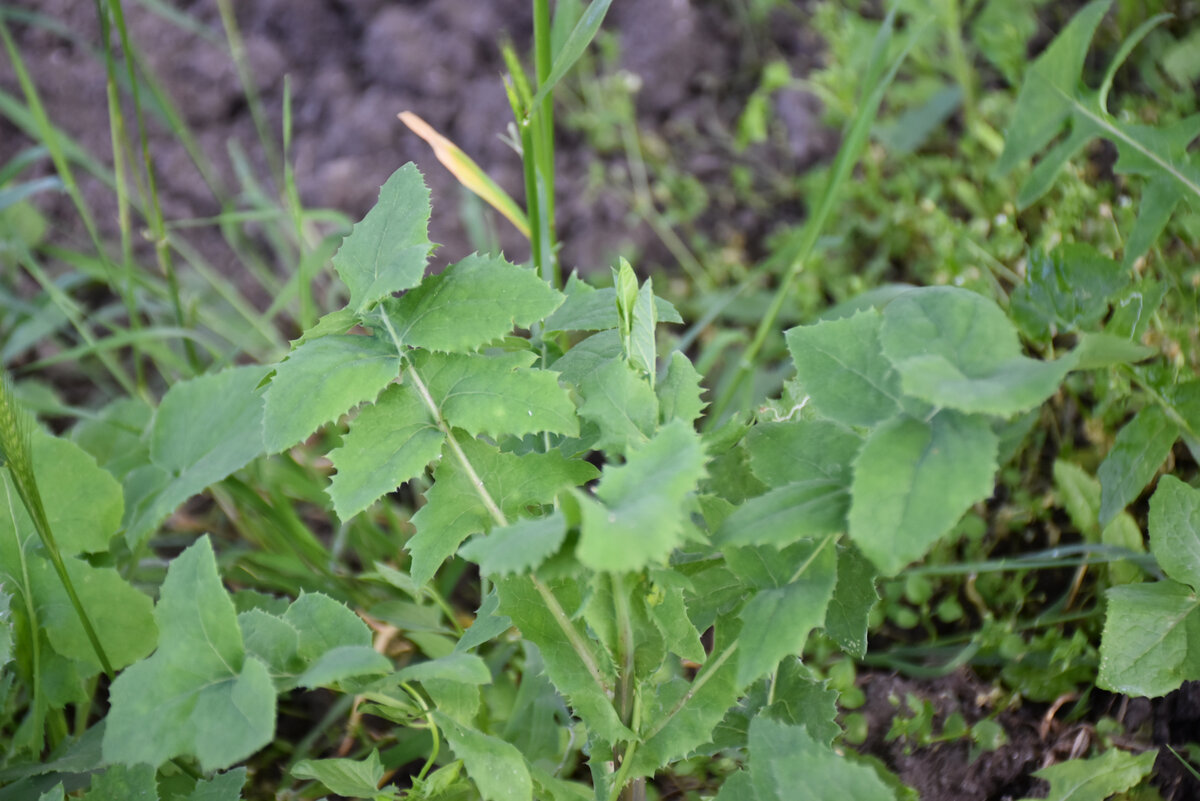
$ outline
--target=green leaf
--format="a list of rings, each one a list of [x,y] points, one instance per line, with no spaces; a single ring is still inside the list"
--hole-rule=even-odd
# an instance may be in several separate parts
[[[1014,320],[1031,336],[1041,339],[1049,338],[1051,327],[1058,333],[1096,326],[1106,314],[1110,303],[1129,284],[1130,276],[1118,263],[1103,256],[1090,245],[1067,243],[1058,246],[1049,254],[1037,249],[1031,253],[1025,282],[1012,293],[1011,313]]]
[[[812,671],[803,664],[798,656],[784,659],[774,677],[774,696],[776,700],[765,708],[764,715],[777,722],[793,725],[804,725],[810,735],[821,744],[828,747],[843,733],[837,721],[839,692],[828,687],[829,681],[816,679]]]
[[[407,544],[413,559],[410,574],[420,587],[428,581],[443,561],[453,555],[464,540],[471,535],[486,531],[494,523],[477,490],[452,453],[445,453],[434,473],[434,485],[426,494],[426,503],[411,519],[418,532]],[[516,519],[527,507],[550,503],[561,489],[586,483],[597,475],[596,469],[587,462],[565,458],[559,452],[519,455],[501,452],[494,447],[477,440],[464,438],[458,443],[490,495],[508,519]]]
[[[529,801],[532,797],[533,787],[527,764],[521,752],[513,745],[498,738],[461,725],[446,715],[434,711],[433,717],[456,755],[463,760],[468,775],[475,783],[484,801]]]
[[[1070,114],[1070,106],[1063,100],[1076,94],[1089,43],[1097,26],[1111,4],[1111,0],[1097,0],[1078,12],[1047,48],[1029,67],[1019,93],[1011,122],[1005,132],[1005,148],[993,170],[998,175],[1004,175],[1020,162],[1033,156],[1053,140]]]
[[[364,401],[371,401],[399,374],[400,364],[399,356],[391,343],[367,336],[331,335],[304,344],[292,352],[286,360],[278,365],[273,379],[265,391],[264,436],[268,453],[279,452],[301,442],[322,426]]]
[[[1094,369],[1143,361],[1157,354],[1157,348],[1139,344],[1125,337],[1104,333],[1083,333],[1078,336],[1078,345],[1071,355],[1078,358],[1074,369],[1083,370]]]
[[[447,422],[473,435],[486,434],[497,440],[506,435],[518,436],[546,432],[577,437],[579,427],[574,405],[567,391],[559,386],[557,373],[528,367],[536,357],[531,351],[520,351],[498,355],[414,353],[411,368],[420,375]]]
[[[863,443],[863,438],[846,428],[826,420],[797,419],[792,421],[759,423],[747,434],[746,443],[753,472],[770,487],[780,487],[796,482],[827,481],[848,487],[852,478],[852,463]]]
[[[409,383],[390,385],[374,404],[365,407],[351,423],[341,447],[330,452],[329,457],[338,472],[332,478],[328,491],[339,519],[346,521],[404,483],[423,473],[427,465],[439,456],[445,437],[434,423],[419,394]]]
[[[1196,590],[1200,588],[1200,490],[1191,487],[1173,476],[1167,475],[1162,477],[1150,502],[1149,525],[1151,551],[1167,576]]]
[[[10,609],[11,607],[12,595],[4,591],[3,587],[0,587],[0,669],[12,660],[13,650],[13,623]]]
[[[750,771],[757,801],[822,801],[834,795],[842,801],[894,801],[895,795],[870,767],[852,762],[815,740],[803,726],[792,726],[759,716],[750,725]]]
[[[670,554],[681,542],[689,512],[685,502],[705,473],[705,457],[699,435],[685,422],[677,420],[666,425],[645,445],[629,454],[626,464],[617,467],[606,466],[595,494],[604,504],[591,503],[585,496],[581,505],[583,517],[577,555],[584,564],[596,570],[617,572],[637,570]]]
[[[837,564],[836,550],[831,537],[819,542],[809,543],[809,555],[784,587],[759,590],[739,613],[743,623],[739,644],[736,682],[742,686],[773,670],[784,656],[801,653],[811,631],[822,624],[837,578],[836,572]]]
[[[1101,499],[1101,490],[1099,482],[1075,464],[1059,459],[1053,465],[1053,473],[1055,488],[1062,506],[1067,511],[1072,523],[1088,541],[1094,541],[1099,537],[1100,529],[1098,517]]]
[[[214,776],[208,780],[199,780],[189,795],[175,799],[174,801],[240,801],[242,788],[245,784],[247,776],[247,769],[243,767]]]
[[[620,360],[622,349],[619,333],[615,330],[607,330],[591,336],[571,348],[550,367],[560,373],[562,380],[568,384],[577,387],[598,368],[607,362]]]
[[[377,749],[373,749],[365,760],[342,759],[303,760],[295,764],[290,771],[293,777],[299,780],[315,780],[324,785],[328,790],[341,796],[373,799],[379,796],[392,797],[394,793],[380,793],[378,787],[384,776],[384,771]]]
[[[477,537],[462,547],[459,552],[462,557],[478,564],[483,575],[504,575],[531,572],[557,551],[566,537],[567,529],[566,521],[561,511],[556,511],[549,516],[536,519],[521,519],[505,527],[494,529],[485,537]]]
[[[596,289],[583,281],[573,274],[565,287],[566,301],[544,321],[546,330],[551,332],[566,331],[601,331],[618,328],[619,322],[615,288]],[[673,323],[683,323],[682,319],[675,308],[668,301],[655,296],[656,316],[660,322]]]
[[[362,221],[356,224],[333,257],[333,265],[350,291],[350,306],[360,314],[375,302],[396,292],[416,286],[420,282],[432,244],[428,238],[427,229],[431,212],[429,192],[416,166],[410,163],[395,171],[380,189],[379,200]]]
[[[845,531],[847,512],[850,506],[850,497],[846,487],[830,479],[814,479],[781,486],[743,503],[724,521],[714,536],[714,542],[723,545],[770,545],[784,547],[804,538]]]
[[[861,551],[886,576],[896,575],[908,563],[922,556],[938,539],[948,532],[971,505],[987,498],[993,492],[999,440],[984,420],[944,410],[927,422],[902,417],[877,427],[868,437],[856,461],[849,518],[849,534]]]
[[[95,567],[81,559],[65,558],[64,563],[77,595],[114,669],[120,669],[144,657],[154,649],[157,634],[151,599],[133,586],[113,568]],[[59,654],[88,665],[92,671],[100,672],[101,666],[77,613],[52,566],[47,560],[37,559],[30,564],[30,572],[40,624],[51,644]]]
[[[1087,759],[1077,759],[1058,763],[1034,772],[1033,775],[1050,783],[1049,794],[1044,797],[1049,801],[1102,801],[1117,793],[1121,793],[1134,787],[1150,775],[1158,754],[1157,748],[1137,755],[1111,747],[1098,756]]]
[[[111,703],[103,743],[104,758],[111,763],[158,765],[176,756],[195,755],[203,771],[219,770],[247,757],[270,742],[275,728],[275,691],[266,668],[258,659],[246,658],[233,604],[220,581],[211,544],[203,537],[170,563],[155,614],[160,633],[158,650],[151,657],[126,669],[113,683],[110,691]]]
[[[657,313],[652,286],[652,279],[648,278],[637,293],[632,310],[632,324],[626,344],[626,357],[630,364],[647,376],[653,386],[656,379],[657,351],[656,341]]]
[[[125,539],[131,546],[139,543],[184,501],[239,469],[264,452],[262,392],[257,388],[265,372],[261,366],[243,366],[177,383],[167,393],[155,417],[150,439],[150,454],[153,461],[163,472],[153,493],[127,509]]]
[[[653,571],[651,577],[654,582],[651,591],[646,598],[647,615],[658,629],[667,650],[682,658],[702,663],[706,656],[699,632],[689,618],[684,597],[684,588],[666,583],[672,579],[677,580],[677,574],[668,571],[666,576]]]
[[[611,3],[611,0],[592,0],[559,49],[553,61],[550,72],[529,104],[535,109],[548,97],[558,83],[582,55],[597,33]]]
[[[84,801],[158,801],[159,797],[156,782],[156,766],[142,765],[129,767],[122,765],[112,765],[99,774],[93,775],[90,789],[84,797]]]
[[[434,679],[459,682],[464,684],[479,685],[490,684],[493,676],[486,663],[480,657],[459,651],[437,659],[411,664],[403,668],[394,675],[396,681],[423,681]]]
[[[666,374],[655,388],[659,403],[660,423],[667,423],[674,419],[679,419],[690,424],[698,419],[707,404],[701,400],[701,395],[705,391],[701,385],[702,378],[688,358],[681,351],[674,351],[671,355]]]
[[[859,659],[866,655],[869,613],[880,597],[875,587],[876,571],[869,561],[852,544],[838,547],[837,568],[837,581],[832,598],[827,608],[824,623],[825,633],[830,637],[849,655]]]
[[[880,342],[882,316],[871,308],[846,318],[791,329],[785,333],[787,345],[797,369],[797,381],[801,393],[807,396],[815,409],[828,419],[850,426],[872,426],[891,417],[900,410],[899,378],[883,354]]]
[[[1097,470],[1102,489],[1100,524],[1105,525],[1137,497],[1153,478],[1165,460],[1179,435],[1179,429],[1159,406],[1146,406],[1118,432],[1112,448]]]
[[[1074,367],[1076,358],[1070,355],[1053,362],[1041,362],[1022,355],[1017,332],[1002,310],[993,301],[969,291],[948,286],[919,289],[896,298],[885,310],[881,332],[884,353],[900,375],[904,392],[936,406],[972,413],[1008,416],[1036,407],[1055,392],[1068,371]]]
[[[662,766],[685,755],[711,740],[713,732],[728,710],[736,701],[742,688],[736,680],[737,663],[736,654],[740,622],[735,619],[724,618],[716,622],[712,653],[691,682],[676,677],[659,686],[652,698],[644,699],[642,742],[635,755],[630,772],[632,777],[652,775]]]
[[[515,266],[499,256],[483,256],[475,254],[451,266],[440,274],[430,276],[399,299],[386,302],[385,308],[400,341],[409,346],[439,351],[462,352],[475,350],[510,333],[515,325],[526,327],[544,318],[562,303],[564,296],[544,281],[533,270]]]
[[[1156,697],[1175,690],[1186,680],[1200,679],[1200,601],[1188,586],[1169,580],[1113,587],[1107,591],[1108,608],[1100,650],[1100,663],[1097,686],[1110,691],[1131,695]]]
[[[579,409],[579,415],[597,426],[601,434],[595,447],[606,452],[620,454],[647,441],[657,428],[659,417],[658,399],[649,383],[640,377],[624,360],[617,359],[602,364],[581,379],[580,390],[585,400]]]
[[[615,673],[608,653],[598,648],[582,622],[571,617],[583,604],[582,589],[577,581],[566,579],[547,583],[565,617],[561,619],[545,602],[528,575],[499,578],[496,583],[500,601],[500,611],[512,619],[523,637],[538,647],[544,661],[546,674],[595,736],[607,742],[615,742],[629,738],[632,734],[619,720],[611,700],[611,694],[615,685]],[[583,655],[573,647],[563,630],[562,625],[569,626],[598,676],[593,673]]]

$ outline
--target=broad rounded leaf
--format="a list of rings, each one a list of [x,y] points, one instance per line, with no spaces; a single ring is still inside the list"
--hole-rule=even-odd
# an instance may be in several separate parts
[[[928,422],[902,417],[884,424],[871,433],[856,459],[848,528],[852,539],[883,575],[895,575],[908,563],[920,557],[961,518],[971,505],[992,495],[999,440],[984,420],[944,410]]]
[[[1194,590],[1200,590],[1200,490],[1191,487],[1173,476],[1162,476],[1150,503],[1149,525],[1151,550],[1165,574],[1176,581],[1189,585]]]

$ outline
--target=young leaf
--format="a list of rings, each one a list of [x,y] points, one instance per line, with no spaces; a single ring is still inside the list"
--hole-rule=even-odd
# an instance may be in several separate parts
[[[626,344],[626,356],[631,365],[648,377],[652,386],[655,384],[657,364],[656,329],[658,321],[652,286],[652,279],[648,278],[637,293],[632,312],[632,324]]]
[[[616,288],[596,289],[572,274],[565,288],[566,300],[545,321],[546,330],[551,332],[568,331],[600,331],[618,328],[620,323],[616,300]],[[674,306],[664,299],[655,296],[656,317],[660,322],[673,323],[682,323],[682,319]]]
[[[852,762],[814,739],[803,726],[791,726],[759,716],[750,725],[750,774],[753,780],[754,797],[762,801],[816,801],[827,798],[830,791],[836,788],[837,797],[845,801],[895,801],[895,795],[869,766]]]
[[[705,458],[699,435],[685,422],[677,420],[666,425],[645,445],[629,454],[625,465],[606,468],[595,494],[604,504],[597,504],[584,497],[581,506],[583,517],[577,555],[582,562],[595,570],[616,572],[637,570],[668,555],[679,545],[689,512],[684,503],[705,473]]]
[[[434,473],[434,485],[426,495],[426,503],[412,519],[418,533],[407,543],[413,559],[411,574],[418,585],[425,585],[444,560],[452,556],[466,537],[488,530],[494,523],[476,488],[452,453],[445,453]],[[597,475],[595,468],[585,461],[565,459],[559,452],[519,455],[501,452],[494,447],[473,439],[460,439],[460,447],[484,484],[485,488],[507,518],[514,520],[528,507],[551,502],[560,490],[585,483]]]
[[[671,354],[667,371],[662,381],[658,382],[655,389],[659,402],[660,423],[667,423],[674,419],[679,419],[692,424],[701,414],[707,404],[700,399],[704,390],[701,384],[702,377],[683,353],[676,351]]]
[[[672,571],[652,571],[651,578],[654,583],[650,593],[646,596],[646,608],[648,616],[660,632],[667,650],[685,659],[701,662],[706,658],[699,632],[688,617],[683,587],[671,586],[670,581],[679,581],[678,577]]]
[[[417,287],[398,299],[388,301],[384,306],[400,341],[407,346],[447,352],[468,352],[488,344],[511,332],[514,325],[526,327],[544,318],[562,303],[563,295],[543,281],[533,270],[515,266],[499,256],[483,256],[475,254],[451,266],[440,274],[429,276]]]
[[[420,173],[410,162],[394,172],[380,189],[379,200],[362,221],[356,224],[332,259],[333,265],[350,291],[350,305],[359,315],[377,301],[394,293],[417,285],[421,280],[432,245],[428,238],[427,229],[431,212],[429,192]]]
[[[607,452],[621,454],[646,442],[657,428],[659,417],[658,401],[653,389],[622,359],[615,359],[601,365],[583,378],[580,383],[580,391],[584,399],[578,414],[598,427],[601,436],[594,447]]]
[[[566,521],[560,510],[546,517],[535,519],[521,519],[503,528],[494,529],[485,537],[475,538],[460,549],[459,553],[464,558],[477,563],[484,575],[507,575],[532,571],[558,550],[566,536],[567,530]]]
[[[375,403],[363,409],[352,422],[341,447],[330,452],[329,457],[338,472],[332,478],[328,491],[338,517],[345,522],[372,504],[382,496],[422,473],[428,464],[440,455],[445,435],[436,427],[418,392],[408,383],[389,386]]]
[[[527,801],[532,798],[533,788],[528,766],[522,754],[515,746],[496,737],[462,725],[444,714],[433,712],[433,718],[445,736],[456,755],[463,760],[468,775],[475,783],[484,801]]]
[[[176,756],[195,755],[204,771],[226,768],[271,742],[275,719],[275,691],[265,665],[245,654],[233,603],[221,584],[211,544],[203,537],[170,563],[155,614],[160,633],[158,650],[151,657],[126,669],[111,686],[111,703],[103,743],[104,758],[111,763],[158,765]]]
[[[928,422],[900,417],[872,431],[856,459],[851,505],[848,517],[850,537],[883,575],[895,575],[907,564],[921,556],[956,523],[971,505],[988,497],[993,492],[999,440],[984,420],[946,410]]]
[[[158,789],[156,783],[156,767],[149,765],[139,765],[135,766],[113,765],[98,774],[93,775],[90,789],[84,797],[84,801],[158,801]]]
[[[736,683],[744,687],[760,676],[773,670],[784,656],[801,653],[812,629],[822,625],[836,582],[837,561],[833,538],[829,537],[819,542],[808,543],[808,556],[787,584],[781,587],[759,590],[739,613],[743,623],[739,643]]]
[[[1118,433],[1111,449],[1096,472],[1102,487],[1100,522],[1104,526],[1138,496],[1161,467],[1179,435],[1178,427],[1158,405],[1145,406]]]
[[[314,780],[319,782],[332,792],[342,796],[372,799],[380,797],[394,797],[394,792],[381,793],[378,787],[384,776],[384,771],[377,749],[373,749],[369,756],[364,760],[346,759],[303,760],[295,764],[290,771],[293,777],[300,780]]]
[[[1173,476],[1162,476],[1150,503],[1149,525],[1151,550],[1166,576],[1200,591],[1200,490],[1191,487]]]
[[[878,312],[872,309],[844,318],[791,329],[784,334],[796,368],[799,392],[809,397],[814,408],[828,419],[850,426],[872,426],[895,415],[900,409],[899,377],[883,354],[880,342],[882,319]]]
[[[881,331],[884,352],[899,374],[904,392],[938,407],[1006,417],[1038,406],[1055,391],[1078,357],[1070,355],[1054,362],[1043,362],[1023,356],[1016,330],[1002,310],[993,302],[972,292],[952,287],[933,287],[902,294],[885,309]]]
[[[1045,798],[1049,801],[1101,801],[1117,793],[1121,793],[1134,787],[1150,775],[1158,754],[1157,748],[1136,755],[1116,748],[1109,748],[1097,757],[1071,760],[1052,765],[1032,773],[1050,784],[1049,794]]]
[[[294,350],[285,361],[277,365],[274,377],[265,392],[264,437],[268,453],[279,452],[304,440],[320,427],[364,401],[372,400],[399,374],[400,358],[393,344],[373,337],[344,335],[331,335],[307,343]]]

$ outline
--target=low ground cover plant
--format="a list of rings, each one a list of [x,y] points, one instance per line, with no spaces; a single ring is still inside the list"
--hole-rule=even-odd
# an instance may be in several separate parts
[[[1200,204],[1199,116],[1157,127],[1110,113],[1107,100],[1118,69],[1163,17],[1136,28],[1110,58],[1095,89],[1083,69],[1109,0],[1083,7],[1023,73],[995,165],[997,180],[1022,169],[1015,206],[1032,209],[1089,142],[1105,140],[1140,198],[1119,254],[1082,240],[1038,243],[1025,254],[1023,275],[1006,267],[976,286],[891,287],[784,330],[780,320],[873,136],[878,111],[907,56],[925,41],[919,13],[897,32],[895,11],[876,26],[857,106],[808,222],[767,271],[769,301],[730,359],[691,359],[688,350],[712,320],[690,321],[626,260],[601,277],[562,276],[555,257],[552,92],[597,33],[610,3],[560,3],[555,41],[548,3],[538,0],[532,77],[512,53],[507,84],[526,172],[524,210],[437,132],[405,117],[461,180],[530,236],[530,264],[483,252],[429,273],[430,193],[414,165],[401,166],[380,189],[378,204],[337,243],[323,316],[297,281],[299,334],[274,358],[216,359],[131,336],[162,375],[180,369],[158,402],[120,360],[100,365],[127,393],[55,433],[25,410],[36,394],[8,383],[0,394],[0,437],[7,505],[0,519],[0,717],[5,743],[0,798],[240,799],[257,797],[639,799],[657,792],[653,780],[704,760],[706,798],[913,798],[883,762],[856,753],[854,662],[866,664],[880,613],[931,625],[935,576],[1045,425],[1047,405],[1098,395],[1114,421],[1102,462],[1080,466],[1065,446],[1052,470],[1057,501],[1085,539],[1074,552],[1048,551],[982,571],[1073,567],[1078,577],[1060,604],[1041,609],[1049,664],[1010,651],[1000,678],[1028,698],[1050,703],[1084,685],[1133,696],[1161,696],[1200,676],[1194,645],[1200,563],[1200,491],[1192,486],[1200,424],[1195,342],[1170,340],[1195,288],[1178,279],[1170,236]],[[1077,755],[1039,771],[1053,797],[1104,798],[1142,784],[1163,754],[1146,744]],[[932,712],[911,698],[888,736],[929,743],[965,737],[984,750],[1003,740],[992,718],[932,728]],[[188,500],[205,491],[229,522],[230,538],[163,524]],[[1104,630],[1097,643],[1061,622],[1085,579]],[[296,738],[281,732],[304,698],[324,698],[324,720]],[[985,602],[970,654],[1007,647]],[[146,281],[129,297],[171,297],[172,287]],[[949,626],[966,615],[944,598],[936,618]],[[1047,677],[1069,652],[1079,670]],[[38,263],[26,247],[15,261],[36,274]],[[1145,520],[1137,503],[1155,481]]]

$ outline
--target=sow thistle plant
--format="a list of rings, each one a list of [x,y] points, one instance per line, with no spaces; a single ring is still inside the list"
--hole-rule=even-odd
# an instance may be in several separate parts
[[[1154,477],[1135,456],[1195,440],[1194,396],[1156,383],[1132,365],[1154,353],[1137,342],[1162,295],[1146,278],[1134,284],[1121,264],[1076,245],[1033,256],[1029,276],[1006,305],[953,286],[913,289],[885,304],[784,332],[795,375],[757,420],[745,411],[713,416],[697,369],[684,352],[660,349],[659,326],[682,323],[677,310],[622,261],[605,289],[573,276],[559,289],[552,274],[477,253],[428,276],[430,196],[415,166],[397,169],[332,259],[348,303],[305,330],[278,364],[235,366],[174,384],[127,453],[104,470],[81,444],[39,432],[24,436],[9,390],[0,407],[9,513],[0,516],[0,611],[23,616],[19,627],[0,626],[0,658],[17,642],[15,672],[32,691],[31,714],[13,739],[18,751],[35,755],[66,738],[66,705],[89,706],[98,673],[115,671],[108,714],[54,762],[0,779],[48,778],[41,799],[63,798],[62,782],[98,770],[87,798],[238,799],[248,773],[235,765],[273,742],[280,694],[321,687],[355,697],[361,713],[429,732],[432,748],[409,790],[382,789],[382,758],[299,760],[290,775],[358,798],[610,799],[643,797],[645,780],[686,757],[731,750],[747,758],[718,791],[720,800],[821,798],[833,787],[855,801],[898,798],[895,777],[841,747],[835,692],[799,659],[817,629],[850,656],[863,658],[877,578],[896,576],[946,536],[970,507],[992,496],[997,471],[1027,430],[1027,419],[1075,371],[1110,369],[1141,377],[1147,404],[1121,433],[1101,475],[1103,523],[1117,516]],[[408,572],[376,566],[418,597],[449,559],[462,558],[479,569],[482,601],[466,633],[433,658],[397,667],[373,647],[371,630],[348,606],[319,593],[303,593],[291,603],[229,595],[210,540],[203,536],[170,561],[155,603],[108,564],[120,552],[141,555],[168,515],[185,500],[265,455],[287,453],[343,419],[346,432],[330,453],[329,508],[347,522],[408,481],[429,478],[407,542]],[[1157,695],[1200,673],[1191,658],[1200,574],[1200,492],[1165,477],[1151,501],[1150,545],[1166,579],[1112,588],[1099,682],[1114,690]],[[486,656],[513,631],[521,637],[529,688],[547,680],[569,711],[569,736],[517,743],[484,714],[484,689],[497,678]],[[1025,93],[1044,102],[1065,48],[1079,64],[1104,3],[1090,5],[1029,71]],[[1150,771],[1154,759],[1116,753],[1089,767],[1068,763],[1045,772],[1053,784],[1096,775],[1124,790]],[[1088,132],[1129,138],[1138,154],[1159,154],[1159,140],[1114,123],[1085,99],[1072,106]],[[608,5],[594,3],[563,52],[582,51]],[[1191,176],[1196,164],[1169,146],[1164,157],[1178,175]],[[530,234],[547,244],[550,219],[530,214]],[[513,105],[542,109],[548,90],[524,98],[517,88]],[[1158,181],[1162,162],[1147,156],[1135,164]],[[591,781],[565,773],[579,752]],[[1025,138],[1021,159],[1050,141]],[[1142,215],[1171,214],[1170,203],[1148,205]],[[869,122],[856,126],[850,141],[864,144]],[[1030,358],[1020,335],[1050,357]],[[36,487],[46,490],[45,514],[37,514]],[[1070,349],[1051,347],[1063,332],[1073,337]]]

